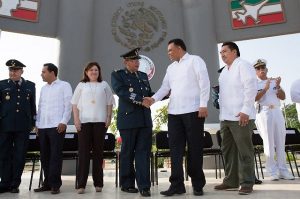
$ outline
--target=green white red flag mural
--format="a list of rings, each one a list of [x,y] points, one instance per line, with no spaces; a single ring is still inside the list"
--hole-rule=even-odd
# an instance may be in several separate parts
[[[284,9],[282,0],[230,0],[230,7],[232,22],[232,28],[235,29],[252,27],[272,24],[285,22]]]
[[[16,19],[29,21],[33,22],[37,22],[38,20],[38,16],[40,0],[0,0],[0,16],[12,18]]]

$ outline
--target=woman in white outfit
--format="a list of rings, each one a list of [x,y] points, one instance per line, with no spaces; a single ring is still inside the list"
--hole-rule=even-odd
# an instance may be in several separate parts
[[[76,128],[78,132],[78,150],[79,154],[78,177],[78,194],[84,194],[89,171],[90,153],[92,151],[93,166],[92,173],[95,188],[96,192],[101,192],[103,185],[103,170],[102,166],[103,160],[103,151],[105,134],[111,122],[112,112],[112,108],[114,103],[114,99],[111,88],[109,87],[108,83],[102,80],[100,65],[96,62],[89,62],[85,68],[83,74],[83,78],[77,86],[74,92],[71,102],[73,106],[74,122]]]
[[[293,180],[294,178],[288,170],[286,166],[285,143],[286,130],[284,117],[280,108],[280,100],[285,100],[285,93],[280,86],[281,79],[280,77],[274,78],[268,78],[267,75],[268,70],[267,70],[265,61],[259,58],[254,65],[258,79],[258,92],[256,98],[256,109],[257,107],[256,123],[257,129],[258,129],[263,140],[264,151],[266,158],[266,168],[271,177],[271,180],[278,180],[280,179]]]

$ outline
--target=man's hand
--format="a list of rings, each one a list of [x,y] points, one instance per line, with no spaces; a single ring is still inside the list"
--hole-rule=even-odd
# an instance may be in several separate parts
[[[150,108],[150,107],[155,101],[153,98],[149,97],[144,97],[143,100],[142,105],[148,108]]]
[[[58,133],[64,133],[66,131],[67,125],[62,123],[59,123],[57,129]]]
[[[248,125],[249,121],[249,115],[245,114],[241,112],[235,117],[239,117],[239,124],[240,126],[244,126]]]
[[[266,83],[265,88],[264,87],[265,92],[267,92],[270,86],[271,79],[268,79]]]
[[[201,107],[199,108],[198,117],[201,118],[206,118],[208,115],[208,111],[207,107]]]

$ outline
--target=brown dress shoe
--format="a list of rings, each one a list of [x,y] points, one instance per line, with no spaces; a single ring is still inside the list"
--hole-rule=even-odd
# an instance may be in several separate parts
[[[239,194],[242,195],[248,195],[253,192],[253,188],[251,187],[241,187],[239,191]]]
[[[222,183],[223,184],[217,185],[213,188],[216,190],[220,190],[233,191],[237,191],[238,189],[238,187],[232,187]]]

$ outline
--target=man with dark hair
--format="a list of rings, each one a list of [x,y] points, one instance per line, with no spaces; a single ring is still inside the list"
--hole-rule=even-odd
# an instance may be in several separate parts
[[[46,83],[41,90],[38,108],[37,120],[36,122],[37,132],[40,141],[41,155],[41,163],[45,178],[42,187],[33,190],[36,192],[51,191],[52,194],[56,194],[60,193],[60,187],[62,184],[61,178],[62,162],[62,157],[63,143],[68,121],[70,120],[71,114],[71,107],[72,89],[69,83],[61,80],[57,79],[58,69],[53,63],[46,63],[43,68],[41,76]]]
[[[25,159],[29,138],[29,134],[35,125],[36,108],[35,99],[35,84],[21,77],[23,73],[24,64],[17,60],[11,59],[6,62],[6,64],[9,68],[9,79],[7,79],[0,81],[0,90],[1,94],[0,99],[0,193],[6,192],[17,193],[19,192],[19,186],[21,182],[21,178],[25,163]]]
[[[168,130],[171,161],[171,175],[169,179],[171,184],[168,190],[160,192],[162,195],[169,196],[176,194],[182,194],[186,192],[184,183],[183,164],[183,157],[185,153],[186,142],[188,147],[187,159],[188,163],[188,173],[191,178],[193,189],[193,194],[198,196],[203,194],[203,188],[206,182],[202,167],[203,165],[203,150],[204,122],[206,117],[208,116],[207,103],[209,99],[210,83],[205,62],[199,56],[187,54],[185,45],[182,39],[174,39],[169,41],[168,46],[168,53],[170,60],[174,62],[168,66],[165,77],[159,90],[149,100],[153,103],[161,100],[170,93],[170,100],[168,108]]]
[[[254,172],[254,151],[252,141],[252,137],[255,115],[255,107],[254,109],[255,98],[257,91],[257,83],[255,71],[251,64],[241,59],[238,46],[232,42],[225,42],[222,46],[220,53],[223,61],[226,65],[222,71],[219,78],[219,93],[220,113],[222,144],[222,150],[225,161],[225,177],[222,184],[215,186],[215,190],[227,190],[238,189],[240,185],[239,194],[244,195],[250,194],[253,190],[253,185],[255,181]]]

